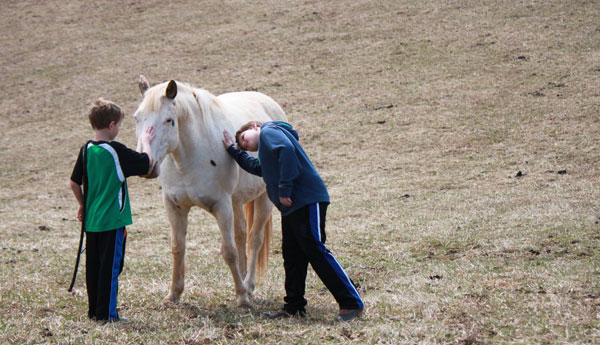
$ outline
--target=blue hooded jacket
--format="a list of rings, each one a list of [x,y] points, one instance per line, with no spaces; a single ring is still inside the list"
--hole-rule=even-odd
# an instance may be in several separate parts
[[[266,122],[261,128],[258,147],[258,159],[251,156],[246,152],[231,146],[226,150],[243,169],[252,174],[263,177],[269,198],[285,217],[296,210],[309,204],[320,202],[330,202],[329,196],[325,184],[298,142],[298,134],[290,124],[280,121]],[[279,202],[279,197],[290,197],[293,204],[288,208]]]

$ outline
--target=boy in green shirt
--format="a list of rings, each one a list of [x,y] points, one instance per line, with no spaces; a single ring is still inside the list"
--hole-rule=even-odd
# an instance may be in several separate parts
[[[149,173],[154,163],[150,145],[155,136],[153,127],[149,127],[141,136],[142,154],[130,149],[118,142],[113,141],[118,134],[124,115],[120,107],[114,103],[101,98],[93,104],[88,115],[92,127],[95,133],[95,139],[87,142],[81,149],[70,179],[70,186],[80,206],[77,215],[78,219],[85,222],[86,240],[86,283],[89,305],[88,317],[101,321],[121,321],[116,309],[118,286],[118,277],[123,268],[126,238],[126,226],[132,224],[132,220],[126,180],[128,176],[145,175]]]

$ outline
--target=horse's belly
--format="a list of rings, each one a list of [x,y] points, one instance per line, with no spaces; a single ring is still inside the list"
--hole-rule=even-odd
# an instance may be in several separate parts
[[[197,206],[202,208],[210,212],[218,201],[218,199],[211,195],[198,190],[191,188],[165,187],[163,186],[164,193],[167,198],[176,205],[186,207],[190,207]]]
[[[219,201],[210,196],[203,195],[199,195],[197,196],[192,196],[191,200],[195,206],[201,207],[207,211],[212,213],[213,207],[214,209],[215,204]]]

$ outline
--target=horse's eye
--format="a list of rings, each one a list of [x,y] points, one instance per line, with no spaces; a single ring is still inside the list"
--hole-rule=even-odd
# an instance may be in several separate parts
[[[169,123],[174,127],[175,124],[173,119],[168,119],[167,118],[166,123]]]

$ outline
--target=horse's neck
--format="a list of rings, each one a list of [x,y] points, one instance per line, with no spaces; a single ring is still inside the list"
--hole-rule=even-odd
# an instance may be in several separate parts
[[[221,140],[224,127],[224,119],[220,109],[210,93],[203,90],[199,91],[207,94],[199,94],[200,102],[199,101],[200,113],[189,113],[186,119],[181,125],[179,136],[180,144],[174,155],[175,160],[179,161],[193,159],[197,159],[201,156],[210,156],[221,155],[226,153],[222,146]]]

